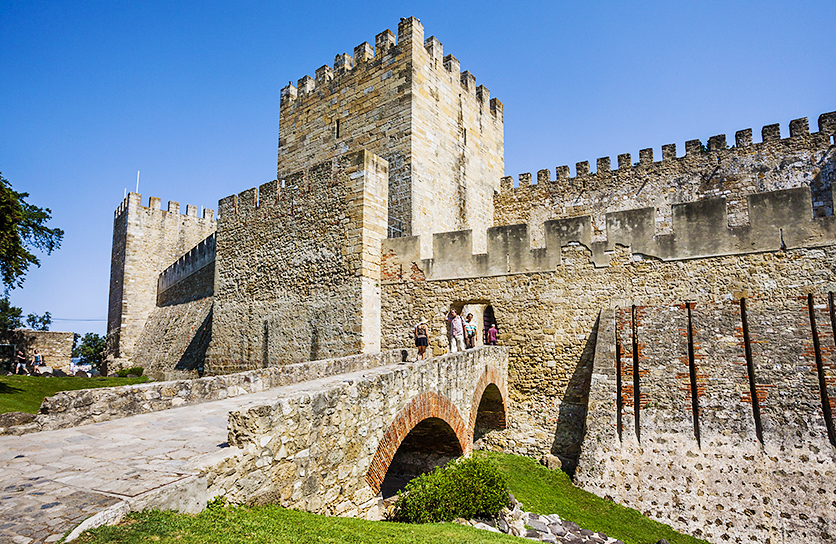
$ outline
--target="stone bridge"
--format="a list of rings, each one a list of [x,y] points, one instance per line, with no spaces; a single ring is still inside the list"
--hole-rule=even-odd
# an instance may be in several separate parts
[[[229,444],[239,448],[239,454],[226,460],[209,475],[209,496],[222,495],[236,502],[278,502],[285,506],[330,515],[378,517],[379,498],[390,496],[413,476],[455,457],[470,454],[475,441],[487,430],[505,427],[507,394],[507,348],[484,347],[462,353],[450,354],[425,361],[373,368],[358,375],[349,375],[340,383],[316,392],[304,392],[229,413]]]
[[[474,441],[487,429],[505,427],[507,399],[507,348],[484,347],[418,362],[400,363],[401,350],[268,368],[236,374],[172,382],[157,382],[116,388],[65,392],[46,400],[36,422],[0,430],[0,466],[0,542],[54,542],[76,526],[68,541],[84,529],[119,520],[127,511],[154,508],[199,512],[208,499],[219,494],[239,503],[274,503],[318,513],[379,518],[381,497],[388,496],[411,475],[472,450]]]

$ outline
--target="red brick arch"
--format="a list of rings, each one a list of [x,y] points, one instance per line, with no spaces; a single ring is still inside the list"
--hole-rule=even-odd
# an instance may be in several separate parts
[[[468,427],[470,432],[471,443],[474,431],[480,403],[485,390],[490,384],[494,384],[498,389],[500,393],[502,401],[503,411],[507,416],[507,385],[504,378],[498,370],[492,366],[487,365],[484,372],[477,383],[474,393],[471,406],[471,410]],[[502,421],[502,429],[505,425],[505,421]]]
[[[378,446],[366,476],[366,481],[375,493],[379,492],[390,465],[400,445],[412,429],[421,422],[429,418],[438,418],[447,423],[455,433],[463,453],[468,455],[472,450],[472,428],[468,428],[467,424],[460,415],[455,405],[448,398],[433,392],[423,392],[412,399],[397,415],[386,431]]]

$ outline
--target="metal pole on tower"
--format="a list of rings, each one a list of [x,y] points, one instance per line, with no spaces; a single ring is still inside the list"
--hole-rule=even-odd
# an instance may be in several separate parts
[[[138,195],[139,193],[139,184],[140,176],[140,172],[138,169],[137,173],[136,192]]]

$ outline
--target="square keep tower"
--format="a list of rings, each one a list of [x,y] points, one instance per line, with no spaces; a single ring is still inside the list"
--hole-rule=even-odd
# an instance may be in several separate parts
[[[336,57],[333,67],[325,65],[316,70],[314,78],[306,76],[282,89],[281,100],[278,157],[278,179],[328,159],[365,149],[387,160],[389,166],[388,237],[422,235],[422,254],[430,255],[432,233],[473,228],[475,251],[485,251],[485,229],[493,225],[493,195],[504,172],[504,140],[502,103],[496,99],[491,99],[487,88],[476,85],[475,77],[467,71],[461,73],[459,61],[451,55],[443,56],[441,43],[434,37],[424,38],[424,29],[418,19],[412,17],[400,20],[397,38],[388,30],[376,35],[374,49],[366,42],[354,48],[354,56],[343,54]]]

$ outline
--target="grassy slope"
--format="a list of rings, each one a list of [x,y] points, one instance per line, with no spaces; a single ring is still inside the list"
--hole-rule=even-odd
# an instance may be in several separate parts
[[[87,533],[75,541],[81,544],[136,544],[150,542],[188,544],[244,544],[337,543],[366,544],[389,543],[465,544],[520,543],[518,538],[454,524],[435,524],[411,525],[386,522],[373,522],[348,518],[332,518],[284,509],[277,506],[265,506],[256,508],[240,507],[225,509],[207,510],[197,516],[181,515],[168,512],[147,512],[140,515],[132,515],[127,523],[114,527],[103,527]]]
[[[0,376],[0,413],[19,412],[37,413],[43,399],[61,391],[98,388],[133,384],[146,382],[148,377],[134,378],[87,378],[65,377],[48,377],[25,376]]]
[[[477,455],[486,457],[496,462],[509,479],[509,489],[523,505],[524,510],[540,514],[558,514],[561,518],[575,522],[583,528],[601,532],[630,544],[656,543],[660,539],[665,538],[672,544],[704,544],[705,541],[676,532],[668,526],[646,518],[636,511],[606,500],[574,486],[568,476],[560,471],[551,471],[529,458],[496,453],[477,452]]]
[[[198,516],[182,515],[169,512],[148,512],[132,515],[126,523],[116,527],[102,527],[84,535],[78,542],[85,544],[121,543],[128,544],[144,542],[214,544],[251,543],[346,543],[359,544],[384,542],[401,543],[480,543],[523,542],[517,538],[452,524],[436,524],[414,525],[326,517],[269,506],[206,510]],[[476,454],[494,460],[511,481],[510,489],[527,510],[542,514],[555,513],[586,528],[603,532],[628,544],[652,544],[663,538],[674,544],[706,544],[700,540],[677,533],[667,526],[643,517],[634,510],[625,508],[574,487],[568,477],[560,471],[550,471],[531,459],[503,454],[480,452]]]

